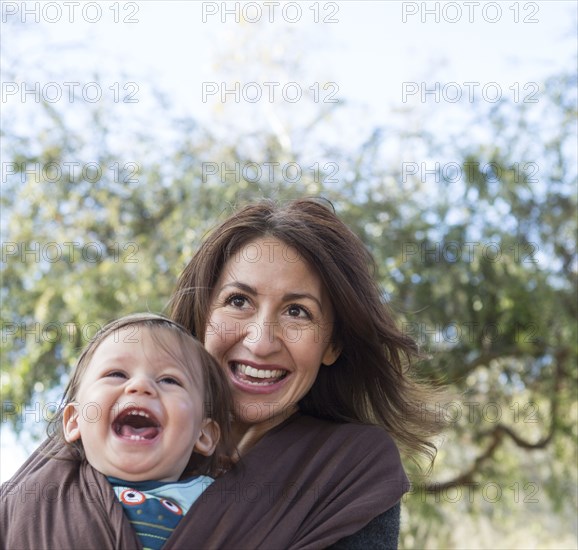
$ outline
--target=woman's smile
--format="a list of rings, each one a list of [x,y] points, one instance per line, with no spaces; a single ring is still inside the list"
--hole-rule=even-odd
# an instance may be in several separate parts
[[[278,240],[262,238],[249,242],[226,263],[213,292],[210,315],[205,336],[205,346],[227,371],[233,387],[236,421],[248,424],[275,421],[275,416],[279,415],[279,422],[288,410],[293,410],[310,389],[316,378],[321,364],[332,364],[338,356],[331,341],[333,315],[330,301],[318,275],[299,255],[295,249]]]
[[[274,365],[257,365],[253,363],[249,364],[248,362],[233,361],[229,363],[229,369],[233,384],[241,389],[250,393],[273,393],[280,389],[287,378],[289,371]]]

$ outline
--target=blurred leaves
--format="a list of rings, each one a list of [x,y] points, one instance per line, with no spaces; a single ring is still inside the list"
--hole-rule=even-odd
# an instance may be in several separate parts
[[[391,127],[371,129],[359,148],[323,144],[319,137],[331,133],[331,109],[313,105],[311,121],[294,127],[277,117],[269,130],[223,137],[193,120],[174,115],[158,92],[158,108],[171,130],[171,139],[158,139],[144,127],[127,137],[115,105],[74,104],[78,119],[58,105],[39,103],[35,126],[6,125],[3,134],[2,223],[2,421],[24,429],[24,409],[64,383],[83,344],[108,320],[133,311],[163,311],[178,275],[207,232],[239,204],[263,197],[286,199],[304,195],[324,195],[375,255],[385,297],[404,331],[412,335],[430,356],[416,367],[420,375],[449,388],[454,399],[435,406],[450,422],[433,478],[423,480],[412,470],[416,486],[404,499],[410,512],[403,526],[402,545],[424,548],[450,544],[452,531],[443,527],[456,510],[500,519],[522,503],[545,515],[551,509],[576,512],[577,371],[575,78],[562,73],[544,83],[539,107],[542,117],[530,116],[528,105],[503,100],[487,109],[478,106],[478,124],[491,138],[481,141],[471,136],[468,126],[447,144],[425,125],[405,124],[411,113],[392,113]],[[287,170],[299,168],[299,178]]]

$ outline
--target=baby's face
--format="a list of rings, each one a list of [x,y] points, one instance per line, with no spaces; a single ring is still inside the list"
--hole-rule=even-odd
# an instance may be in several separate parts
[[[216,441],[213,422],[203,418],[203,383],[201,370],[191,373],[178,361],[159,346],[152,337],[148,328],[136,325],[115,331],[102,341],[96,350],[82,378],[75,403],[68,404],[64,411],[64,433],[68,442],[81,439],[89,463],[103,474],[131,481],[155,480],[172,481],[179,479],[187,464],[193,451],[208,455],[212,454]],[[168,331],[161,329],[159,336],[167,346],[179,346],[178,340]]]

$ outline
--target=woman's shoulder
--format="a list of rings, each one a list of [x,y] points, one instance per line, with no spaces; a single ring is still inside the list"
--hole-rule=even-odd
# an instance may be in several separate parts
[[[289,431],[297,431],[308,436],[308,439],[323,438],[323,440],[345,440],[354,441],[359,444],[370,443],[381,449],[386,449],[398,453],[397,447],[394,440],[388,432],[381,426],[349,422],[341,422],[320,418],[304,413],[298,412],[288,419],[284,424],[285,429]]]
[[[272,429],[241,458],[241,465],[215,481],[203,494],[203,508],[198,500],[187,522],[192,525],[201,517],[201,508],[212,519],[203,521],[203,533],[208,532],[211,539],[211,547],[229,547],[233,546],[279,548],[295,547],[324,548],[358,531],[374,518],[394,506],[407,490],[407,479],[394,442],[382,428],[349,423],[333,422],[297,412]],[[228,532],[241,532],[246,525],[254,526],[249,532],[243,533],[243,545],[229,537]],[[228,533],[220,533],[218,517],[227,517]],[[186,544],[184,535],[173,547]],[[251,506],[239,507],[240,501],[250,502]]]
[[[264,437],[255,448],[254,458],[261,462],[277,461],[281,460],[293,463],[314,461],[323,464],[327,461],[347,467],[354,465],[364,464],[365,468],[381,478],[401,480],[405,486],[407,479],[396,443],[386,430],[378,426],[354,423],[336,422],[297,412]]]

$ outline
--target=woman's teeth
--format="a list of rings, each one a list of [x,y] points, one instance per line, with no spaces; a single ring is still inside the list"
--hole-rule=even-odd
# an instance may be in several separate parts
[[[243,378],[244,381],[250,383],[258,385],[265,385],[272,384],[285,375],[285,371],[278,369],[269,370],[263,369],[259,369],[240,363],[236,363],[236,373],[245,376],[253,378],[263,379],[263,382],[256,382]]]

